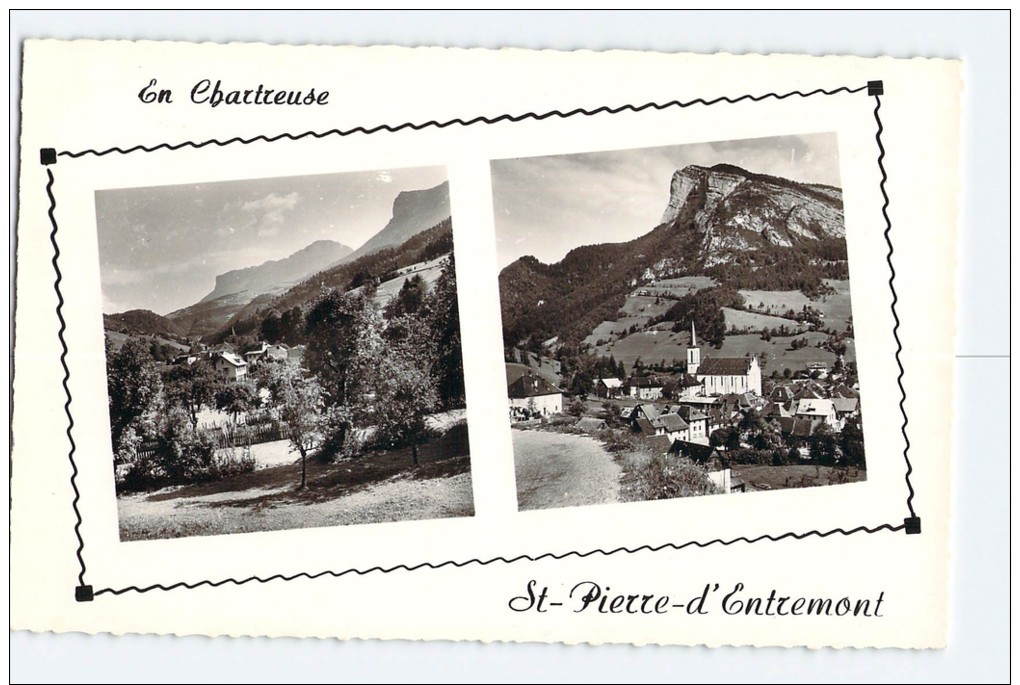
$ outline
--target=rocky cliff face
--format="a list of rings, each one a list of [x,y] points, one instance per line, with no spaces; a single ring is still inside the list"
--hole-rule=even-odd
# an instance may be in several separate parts
[[[680,223],[683,217],[693,218],[693,228],[702,234],[702,253],[706,267],[728,262],[741,251],[755,250],[764,242],[788,248],[803,240],[844,239],[845,232],[841,190],[835,188],[806,184],[752,173],[731,165],[719,165],[711,168],[689,166],[676,172],[671,180],[670,197],[662,218],[662,224]]]
[[[451,216],[448,182],[427,189],[400,192],[394,200],[392,217],[385,227],[360,247],[341,261],[348,262],[385,248],[402,244],[409,238],[438,224]]]
[[[230,271],[217,276],[214,289],[199,302],[207,302],[236,293],[249,293],[248,299],[257,295],[276,291],[287,285],[301,280],[327,267],[351,253],[351,247],[329,240],[319,240],[283,259],[267,261],[260,265]]]

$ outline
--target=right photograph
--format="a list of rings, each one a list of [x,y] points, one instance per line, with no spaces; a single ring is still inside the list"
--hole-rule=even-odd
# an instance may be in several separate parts
[[[491,165],[509,417],[511,423],[519,510],[528,510],[848,484],[867,479],[837,138],[835,132],[492,161]]]

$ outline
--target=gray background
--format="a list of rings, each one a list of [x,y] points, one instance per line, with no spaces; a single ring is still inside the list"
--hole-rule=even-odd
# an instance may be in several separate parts
[[[358,641],[177,638],[146,636],[11,634],[11,682],[368,681],[583,681],[928,682],[933,681],[1006,682],[1009,662],[1009,481],[1000,475],[1008,468],[1009,382],[1009,294],[1009,15],[1005,13],[783,12],[494,12],[472,13],[386,12],[108,12],[11,13],[11,228],[14,232],[15,165],[21,41],[28,37],[150,39],[375,45],[380,44],[591,49],[624,48],[666,51],[843,54],[964,58],[966,71],[964,201],[960,236],[958,378],[954,412],[953,511],[954,515],[949,648],[945,651],[656,648]]]

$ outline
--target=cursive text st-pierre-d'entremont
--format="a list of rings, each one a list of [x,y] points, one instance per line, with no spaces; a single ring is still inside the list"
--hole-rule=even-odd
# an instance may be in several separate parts
[[[660,593],[637,593],[615,592],[608,586],[592,581],[579,581],[563,596],[551,594],[548,585],[542,586],[535,580],[529,580],[523,594],[509,599],[508,606],[512,611],[544,613],[564,610],[576,613],[599,614],[665,614],[673,612],[700,615],[719,613],[732,616],[818,616],[882,618],[882,606],[885,599],[884,590],[871,597],[834,596],[830,597],[808,597],[782,593],[773,588],[766,592],[754,592],[740,582],[725,588],[716,583],[706,583],[701,591],[690,595],[683,593],[679,597]]]
[[[305,89],[270,88],[261,83],[253,87],[234,89],[223,87],[221,80],[202,79],[193,86],[190,92],[190,103],[216,108],[221,105],[251,105],[296,106],[325,105],[329,104],[329,91],[313,87]],[[176,96],[170,88],[161,88],[153,77],[138,93],[137,98],[144,104],[174,104]]]

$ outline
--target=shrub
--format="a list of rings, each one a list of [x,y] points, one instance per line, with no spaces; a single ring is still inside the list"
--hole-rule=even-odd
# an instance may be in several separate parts
[[[716,486],[709,478],[706,470],[688,459],[657,454],[646,463],[641,472],[641,484],[645,500],[667,499],[715,494],[719,492]]]
[[[230,476],[253,472],[257,466],[257,462],[252,453],[250,447],[246,447],[239,450],[233,448],[223,451],[216,455],[210,468],[208,476],[212,479],[217,479]]]

